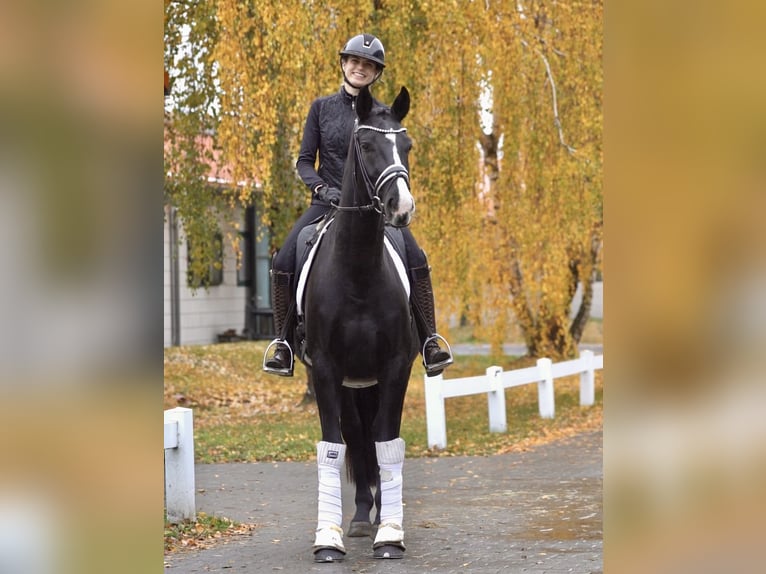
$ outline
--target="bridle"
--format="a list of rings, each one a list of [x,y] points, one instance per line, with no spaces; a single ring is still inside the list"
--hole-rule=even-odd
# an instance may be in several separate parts
[[[383,208],[379,193],[383,186],[399,178],[403,178],[409,188],[409,175],[407,169],[401,165],[390,165],[384,169],[373,184],[361,159],[361,150],[358,135],[359,130],[369,130],[385,134],[395,134],[407,132],[405,127],[384,129],[372,126],[356,124],[352,135],[355,151],[355,162],[354,169],[359,168],[365,185],[365,190],[370,201],[368,205],[356,206],[333,206],[337,211],[356,211],[360,212],[371,211],[382,214]]]

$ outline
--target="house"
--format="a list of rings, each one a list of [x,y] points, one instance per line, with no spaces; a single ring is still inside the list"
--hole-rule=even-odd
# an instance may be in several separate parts
[[[229,228],[222,220],[219,241],[221,251],[218,260],[221,269],[210,267],[209,287],[193,289],[193,278],[188,275],[188,243],[183,238],[183,224],[173,207],[165,205],[164,222],[164,346],[208,344],[239,339],[271,339],[274,335],[269,274],[270,267],[269,234],[267,229],[262,228],[255,205],[240,209],[234,215],[240,219],[239,231]],[[212,161],[207,181],[211,185],[226,185],[231,183],[226,169]],[[230,242],[225,239],[238,236],[242,262],[238,267],[236,253]],[[200,136],[200,146],[212,146],[210,136]]]

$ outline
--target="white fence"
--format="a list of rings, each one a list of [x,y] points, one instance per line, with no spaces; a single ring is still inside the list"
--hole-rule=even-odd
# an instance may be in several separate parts
[[[164,447],[165,469],[165,502],[168,522],[176,523],[186,519],[192,519],[196,518],[195,495],[194,456],[193,425],[192,409],[179,407],[164,411]]]
[[[536,366],[510,371],[503,371],[502,367],[494,366],[487,368],[485,375],[472,377],[452,379],[443,379],[442,374],[432,377],[424,376],[428,447],[445,448],[447,444],[445,402],[445,398],[487,393],[490,432],[505,432],[507,428],[505,397],[505,388],[534,383],[538,384],[538,399],[540,416],[544,418],[553,418],[555,414],[553,379],[580,373],[580,404],[584,406],[593,405],[595,400],[594,379],[594,370],[603,368],[603,355],[595,355],[591,350],[584,350],[579,359],[556,363],[547,358],[538,359]]]

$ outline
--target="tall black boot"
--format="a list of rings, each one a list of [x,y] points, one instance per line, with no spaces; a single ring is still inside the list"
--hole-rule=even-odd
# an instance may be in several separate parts
[[[293,273],[272,270],[271,274],[274,323],[277,336],[269,345],[264,354],[263,371],[283,376],[293,376],[294,366],[294,355],[290,344],[293,319],[295,314],[292,290],[292,283]],[[274,352],[271,358],[267,358],[272,347],[274,347]]]
[[[428,376],[434,376],[439,374],[449,365],[453,363],[453,358],[450,346],[444,338],[436,333],[433,292],[430,277],[430,269],[427,264],[421,267],[410,268],[412,292],[411,302],[421,343],[423,363]],[[439,347],[440,340],[448,347],[446,351]]]

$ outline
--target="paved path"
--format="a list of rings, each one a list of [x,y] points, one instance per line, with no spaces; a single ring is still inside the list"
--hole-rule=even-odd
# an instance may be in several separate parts
[[[532,451],[485,457],[458,457],[407,459],[404,466],[405,538],[407,550],[404,560],[373,560],[370,538],[345,538],[347,557],[343,563],[314,564],[311,553],[316,515],[316,463],[256,463],[197,465],[197,507],[201,511],[259,525],[249,536],[238,537],[213,549],[180,552],[166,557],[166,569],[178,573],[218,572],[303,574],[307,572],[412,574],[429,573],[601,573],[603,569],[602,540],[602,432],[594,432],[546,445]],[[344,530],[353,511],[353,490],[344,484]]]
[[[452,350],[455,355],[489,355],[490,349],[490,345],[485,343],[458,343],[451,346]],[[527,346],[523,343],[505,343],[503,346],[503,354],[510,356],[525,356],[527,353]],[[583,343],[578,346],[580,351],[588,349],[597,354],[603,353],[603,345],[597,343],[591,344],[587,343]]]

